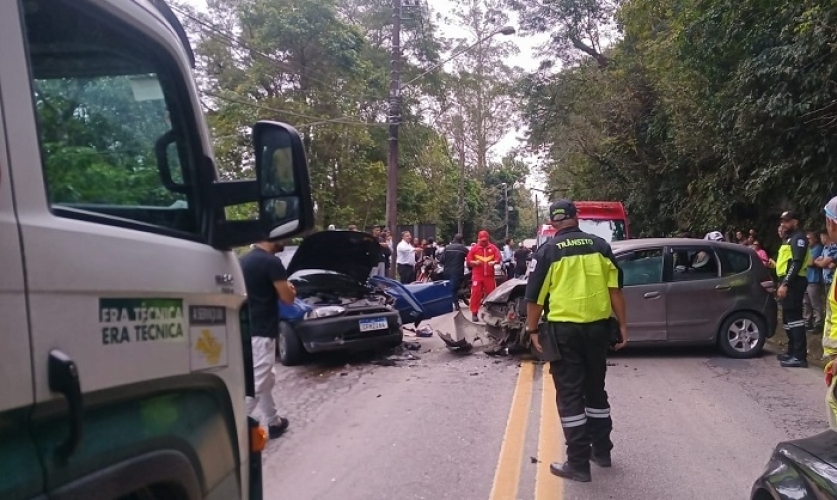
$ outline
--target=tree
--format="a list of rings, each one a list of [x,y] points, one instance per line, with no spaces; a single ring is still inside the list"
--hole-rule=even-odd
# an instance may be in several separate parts
[[[744,225],[758,227],[767,241],[774,237],[777,213],[792,206],[804,212],[810,222],[819,220],[821,207],[837,187],[832,175],[837,92],[830,83],[837,68],[834,46],[837,6],[813,0],[799,2],[711,0],[634,0],[621,4],[613,13],[623,36],[601,52],[607,59],[605,66],[592,54],[555,74],[547,68],[525,78],[526,115],[531,127],[529,146],[548,153],[545,169],[551,187],[565,187],[576,198],[601,197],[625,202],[636,234],[667,235],[686,228],[698,232]]]
[[[381,121],[386,119],[387,71],[381,61],[387,61],[380,30],[357,24],[383,15],[383,3],[372,0],[352,5],[337,0],[295,1],[250,0],[234,4],[226,0],[210,0],[208,15],[188,14],[189,27],[198,39],[197,48],[210,121],[216,139],[216,153],[225,176],[233,178],[252,175],[248,162],[251,146],[247,132],[249,125],[260,119],[283,120],[297,125],[305,139],[319,226],[380,223],[384,214],[386,133]],[[430,128],[406,126],[399,191],[410,195],[398,197],[403,221],[427,221],[440,217],[452,197],[440,175],[450,164],[443,139]],[[433,37],[416,27],[415,52],[426,59],[433,57]],[[408,105],[405,119],[412,119]]]

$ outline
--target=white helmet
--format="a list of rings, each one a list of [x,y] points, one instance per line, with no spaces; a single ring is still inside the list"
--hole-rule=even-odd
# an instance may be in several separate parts
[[[720,231],[714,231],[707,233],[704,238],[704,240],[717,241],[725,241],[725,239],[723,235]]]

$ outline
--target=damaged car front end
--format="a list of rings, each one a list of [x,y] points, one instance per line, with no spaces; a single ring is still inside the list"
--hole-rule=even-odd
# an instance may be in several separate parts
[[[514,278],[506,281],[500,285],[485,298],[479,312],[479,318],[485,323],[487,335],[499,349],[505,349],[509,352],[529,352],[531,348],[531,341],[528,335],[525,335],[525,328],[527,308],[527,302],[524,297],[527,280],[523,278]]]
[[[289,279],[296,289],[297,296],[293,304],[279,303],[280,325],[277,347],[279,361],[285,365],[301,364],[309,354],[333,351],[366,350],[395,347],[402,343],[402,316],[422,316],[425,312],[407,289],[399,290],[402,296],[412,298],[403,303],[410,311],[400,311],[396,306],[396,298],[381,287],[368,283],[368,277],[373,267],[377,266],[380,256],[380,243],[369,234],[355,231],[325,231],[308,236],[298,248],[288,265]]]
[[[470,322],[460,312],[454,319],[455,332],[451,335],[439,333],[439,337],[444,341],[449,349],[455,352],[466,353],[477,347],[488,354],[516,354],[532,352],[531,339],[525,333],[526,314],[527,304],[524,296],[527,279],[513,278],[501,284],[485,298],[479,312],[479,318],[484,322],[484,326]]]

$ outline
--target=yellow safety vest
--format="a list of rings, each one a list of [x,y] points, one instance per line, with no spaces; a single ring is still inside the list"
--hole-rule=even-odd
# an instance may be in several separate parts
[[[780,247],[776,263],[776,268],[777,276],[782,277],[786,276],[788,268],[793,258],[793,252],[789,241],[785,241]],[[806,276],[808,267],[812,261],[810,248],[808,248],[806,252],[806,258],[798,273],[798,276]]]
[[[834,316],[837,311],[837,298],[835,295],[837,288],[837,280],[834,280],[830,286],[827,299],[827,306],[831,312],[828,316],[829,320],[825,322],[825,328],[823,333],[822,344],[825,355],[830,356],[837,354],[837,317]]]

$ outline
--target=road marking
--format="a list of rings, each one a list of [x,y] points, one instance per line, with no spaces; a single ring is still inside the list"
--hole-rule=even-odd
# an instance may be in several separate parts
[[[543,386],[540,416],[540,426],[537,457],[539,461],[536,474],[535,485],[535,500],[559,500],[563,498],[563,481],[551,473],[549,468],[552,461],[563,461],[563,448],[560,442],[562,436],[556,404],[556,390],[547,364],[543,364],[542,377]]]
[[[524,361],[521,366],[514,394],[499,456],[493,484],[489,500],[511,500],[516,499],[519,486],[526,432],[531,403],[534,380],[534,366],[532,362]]]

